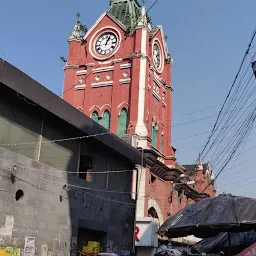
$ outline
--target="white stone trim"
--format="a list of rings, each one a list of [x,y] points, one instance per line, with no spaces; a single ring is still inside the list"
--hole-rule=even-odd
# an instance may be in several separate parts
[[[84,36],[84,40],[88,37],[90,33],[94,30],[105,16],[108,16],[110,18],[123,29],[125,30],[125,28],[121,22],[120,22],[111,15],[105,11],[97,20],[94,24],[87,32]]]
[[[128,63],[124,64],[120,64],[120,68],[122,69],[131,68],[131,63]]]
[[[162,84],[161,84],[159,80],[158,80],[154,75],[153,80],[159,88],[160,88]]]
[[[87,85],[83,84],[79,85],[81,84],[75,86],[75,90],[84,90],[86,86]]]
[[[145,98],[146,85],[148,82],[146,78],[147,76],[147,68],[148,64],[146,58],[140,58],[139,82],[138,103],[138,114],[137,123],[135,129],[135,133],[140,136],[147,137],[148,135],[148,131],[146,126],[144,122]],[[142,56],[146,56],[147,52],[147,44],[148,34],[147,29],[143,28],[142,27],[141,44],[141,49],[140,51]]]
[[[112,63],[119,63],[123,61],[123,59],[121,58],[117,59],[112,60]]]
[[[166,107],[166,103],[164,102],[162,102],[163,107]]]
[[[127,102],[121,102],[118,106],[117,108],[119,109],[123,104],[127,105],[127,109],[129,105]],[[122,110],[120,110],[118,115],[120,115],[120,111]]]
[[[161,209],[159,205],[155,199],[151,198],[148,201],[148,211],[150,208],[154,208],[156,210],[158,217],[160,226],[161,225],[162,225],[164,221],[163,216],[162,210]]]
[[[87,74],[87,70],[78,70],[80,71],[76,71],[77,76],[83,75]]]
[[[106,64],[110,64],[111,62],[111,60],[107,61],[102,61],[104,62],[99,61],[97,62],[101,65]]]
[[[163,29],[162,25],[157,25],[156,27],[159,29],[156,29],[153,35],[153,37],[156,35],[159,30],[160,30],[161,37],[163,42],[163,44],[165,44],[164,50],[165,56],[166,59],[168,56],[168,50],[167,43],[165,41]]]
[[[163,46],[158,38],[154,38],[153,42],[152,43],[152,55],[153,57],[153,52],[154,44],[158,44],[159,48],[161,52],[160,55],[161,53],[160,67],[158,68],[155,67],[157,73],[161,73],[163,71],[165,62],[165,58],[164,53]]]
[[[84,65],[87,67],[92,67],[96,64],[94,63],[88,63]]]
[[[66,65],[65,65],[63,69],[65,70],[68,69],[75,69],[79,68],[79,66],[74,64],[68,64]]]
[[[108,67],[104,67],[93,69],[93,71],[92,69],[93,73],[98,73],[102,72],[113,71],[114,70],[114,66],[106,66]]]
[[[77,108],[76,106],[76,109],[83,112],[84,111],[82,107],[78,106]]]
[[[159,102],[161,100],[160,96],[156,94],[157,93],[153,91],[153,95]]]
[[[131,78],[127,78],[125,79],[120,79],[119,82],[121,84],[129,84],[131,82]]]
[[[109,86],[113,85],[113,81],[106,81],[108,82],[104,82],[92,83],[91,86],[95,88],[96,87],[102,87]]]
[[[110,58],[119,50],[120,46],[120,42],[122,42],[122,36],[119,30],[112,26],[105,26],[95,32],[91,38],[90,42],[89,43],[89,51],[92,56],[96,59],[101,60],[106,60]],[[113,33],[116,35],[117,39],[117,45],[114,51],[112,52],[108,55],[102,56],[96,53],[94,49],[94,46],[96,38],[102,33],[104,32],[108,32],[108,31]]]
[[[144,217],[145,215],[145,195],[146,179],[146,175],[147,169],[143,167],[139,166],[136,166],[139,173],[138,174],[138,195],[136,211],[136,218],[140,217]]]

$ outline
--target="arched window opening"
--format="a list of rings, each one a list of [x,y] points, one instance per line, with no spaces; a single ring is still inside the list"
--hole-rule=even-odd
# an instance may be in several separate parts
[[[91,119],[95,121],[95,122],[99,122],[99,117],[97,111],[94,111],[91,116]]]
[[[103,114],[102,118],[100,118],[100,124],[105,128],[109,130],[110,128],[110,114],[108,110],[105,110]]]
[[[161,144],[160,142],[161,146],[160,144],[161,148],[160,149],[163,154],[164,152],[164,135],[161,135]]]
[[[152,146],[156,148],[157,146],[157,133],[158,135],[157,129],[155,124],[153,127],[152,125],[151,139],[152,139],[151,144]]]
[[[118,124],[117,135],[120,137],[125,136],[123,135],[127,134],[128,120],[128,113],[126,109],[124,108],[120,111],[120,115],[118,117]]]
[[[155,209],[156,208],[151,207],[148,211],[148,217],[153,217],[151,218],[159,219],[158,215]]]

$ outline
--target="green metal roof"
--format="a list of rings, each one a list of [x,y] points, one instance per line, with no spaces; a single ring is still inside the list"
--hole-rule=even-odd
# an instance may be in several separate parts
[[[134,28],[137,24],[140,14],[140,12],[141,6],[137,0],[111,0],[110,3],[110,7],[109,12],[116,18],[124,25],[128,28]]]

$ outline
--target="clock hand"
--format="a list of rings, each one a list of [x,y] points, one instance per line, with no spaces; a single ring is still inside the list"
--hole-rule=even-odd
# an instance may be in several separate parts
[[[110,39],[110,36],[109,36],[105,44],[105,47]]]

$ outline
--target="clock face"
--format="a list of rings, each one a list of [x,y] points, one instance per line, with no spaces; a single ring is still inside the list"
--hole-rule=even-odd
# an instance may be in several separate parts
[[[98,37],[95,43],[95,49],[98,54],[103,55],[107,55],[111,53],[116,49],[117,43],[117,37],[114,33],[110,32],[104,32]]]
[[[158,44],[156,42],[153,46],[153,58],[154,64],[157,69],[159,69],[161,64],[161,57],[160,48]]]

